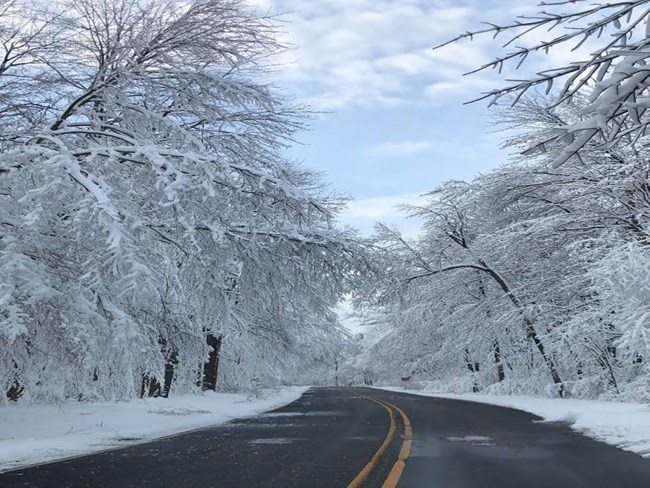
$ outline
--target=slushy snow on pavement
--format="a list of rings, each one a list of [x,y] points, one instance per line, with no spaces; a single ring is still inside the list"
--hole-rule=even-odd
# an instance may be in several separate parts
[[[185,395],[166,399],[156,398],[110,403],[65,403],[57,405],[11,405],[0,408],[0,473],[9,469],[133,444],[226,422],[233,419],[254,415],[286,405],[298,399],[309,388],[305,387],[291,387],[272,391],[268,390],[253,398],[242,394],[234,394],[207,392],[202,395]]]
[[[511,408],[528,412],[540,417],[546,422],[556,422],[568,425],[574,430],[594,439],[643,456],[650,458],[650,405],[641,403],[564,399],[553,399],[524,396],[508,396],[467,393],[463,394],[449,394],[418,390],[406,390],[402,387],[379,387],[379,389],[423,396],[469,401]]]

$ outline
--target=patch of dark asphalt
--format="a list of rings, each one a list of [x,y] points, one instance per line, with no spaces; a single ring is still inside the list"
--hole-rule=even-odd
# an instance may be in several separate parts
[[[301,399],[276,411],[161,440],[117,450],[11,472],[0,475],[0,488],[134,488],[139,487],[198,488],[250,488],[255,487],[282,488],[299,487],[328,488],[347,485],[370,459],[385,437],[389,422],[384,409],[343,389],[318,388],[308,391]]]
[[[369,394],[400,406],[410,418],[413,428],[413,447],[400,483],[399,488],[638,488],[650,486],[650,461],[635,455],[585,437],[573,431],[566,424],[541,422],[539,417],[517,410],[464,401],[450,400],[375,390],[369,390]]]

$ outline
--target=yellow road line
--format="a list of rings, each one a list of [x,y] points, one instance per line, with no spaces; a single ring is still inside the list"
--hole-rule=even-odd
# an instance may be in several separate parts
[[[380,401],[370,397],[360,395],[353,391],[349,390],[355,395],[363,399],[372,401],[383,407],[389,413],[390,421],[390,425],[388,433],[382,444],[371,459],[357,475],[347,486],[347,488],[357,488],[361,486],[363,482],[374,468],[392,441],[396,428],[395,414],[391,408]]]
[[[397,485],[400,479],[404,469],[406,460],[409,456],[412,444],[412,428],[410,420],[404,411],[395,405],[389,404],[400,413],[404,424],[405,430],[404,440],[403,441],[398,458],[381,488],[395,488]]]
[[[399,453],[398,458],[381,488],[395,488],[400,479],[405,466],[405,462],[410,453],[412,442],[412,427],[409,419],[405,412],[394,404],[368,396],[361,395],[352,390],[347,390],[360,398],[372,401],[384,407],[388,412],[390,416],[390,426],[388,434],[384,441],[371,460],[354,479],[351,483],[347,485],[347,488],[358,488],[374,468],[392,440],[396,429],[394,410],[398,412],[403,420],[405,432],[403,442]]]

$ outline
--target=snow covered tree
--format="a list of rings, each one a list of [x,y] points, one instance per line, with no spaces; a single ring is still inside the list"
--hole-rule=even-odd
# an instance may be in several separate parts
[[[581,107],[581,120],[568,124],[556,124],[539,144],[528,148],[530,152],[544,150],[546,143],[555,141],[563,143],[563,150],[555,155],[553,164],[557,169],[578,153],[592,140],[604,147],[612,147],[621,144],[632,144],[645,134],[650,120],[646,112],[650,80],[647,73],[647,61],[650,54],[650,2],[643,0],[620,2],[595,2],[583,0],[543,2],[539,6],[546,8],[536,15],[520,17],[508,24],[500,25],[487,22],[488,27],[463,34],[448,42],[454,42],[482,35],[507,38],[503,46],[507,51],[471,73],[490,69],[502,70],[511,66],[518,70],[538,53],[588,47],[590,53],[583,59],[573,60],[569,63],[548,68],[527,79],[517,80],[483,94],[478,100],[490,98],[492,105],[506,95],[514,104],[531,89],[541,88],[551,94],[557,81],[562,84],[554,101],[554,106],[570,104],[574,96],[588,92],[588,103]]]
[[[572,104],[548,109],[542,97],[528,97],[499,115],[509,131],[504,144],[520,154],[515,160],[469,182],[447,182],[431,193],[428,203],[408,210],[424,218],[422,236],[408,240],[392,229],[380,228],[377,234],[378,259],[385,263],[385,275],[365,291],[361,301],[373,307],[381,306],[382,335],[363,351],[359,363],[387,382],[396,369],[446,389],[613,398],[644,398],[648,382],[647,353],[646,278],[650,199],[648,195],[647,138],[641,137],[635,146],[604,147],[592,140],[581,149],[584,165],[568,164],[553,169],[552,163],[565,148],[560,140],[547,143],[547,153],[522,156],[520,150],[540,140],[559,121],[568,124],[581,117],[581,103],[590,103],[577,95]],[[388,367],[376,365],[378,356]]]
[[[313,347],[322,355],[325,337],[336,339],[340,333],[330,311],[345,288],[345,273],[355,266],[353,237],[331,223],[342,200],[323,191],[317,177],[281,155],[305,123],[306,109],[288,104],[269,82],[268,59],[280,51],[274,20],[258,15],[239,0],[60,0],[43,9],[28,9],[16,2],[3,5],[20,13],[0,19],[7,61],[0,72],[0,92],[14,92],[17,78],[28,79],[19,96],[3,98],[0,122],[8,128],[0,143],[0,254],[0,325],[2,389],[20,388],[32,399],[71,397],[125,397],[140,393],[168,394],[174,380],[179,389],[214,388],[217,376],[230,367],[228,382],[233,386],[255,377],[277,382],[278,374],[315,352],[295,349]],[[42,48],[41,36],[48,40],[56,49]]]

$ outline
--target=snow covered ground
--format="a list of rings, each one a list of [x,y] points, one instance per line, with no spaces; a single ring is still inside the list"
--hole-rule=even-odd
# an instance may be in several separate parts
[[[305,387],[293,387],[272,391],[266,391],[255,398],[250,398],[245,395],[207,392],[203,395],[187,395],[165,399],[147,399],[113,403],[68,403],[56,405],[12,405],[0,408],[0,473],[11,468],[49,461],[128,445],[225,422],[237,418],[253,415],[286,405],[299,398],[309,388]]]
[[[543,418],[546,422],[561,422],[571,426],[574,430],[598,440],[638,454],[650,458],[650,405],[641,403],[562,399],[552,399],[523,396],[505,396],[474,394],[445,394],[426,391],[405,390],[401,387],[379,387],[379,389],[424,396],[470,401],[513,408],[531,413]]]

